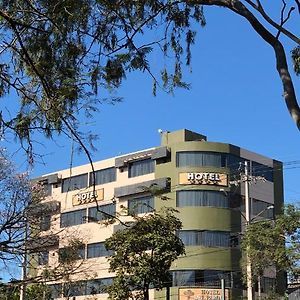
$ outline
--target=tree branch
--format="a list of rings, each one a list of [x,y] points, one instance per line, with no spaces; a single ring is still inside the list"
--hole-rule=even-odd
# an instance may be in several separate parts
[[[282,0],[283,4],[283,6],[281,11],[281,15],[280,30],[279,28],[278,32],[276,36],[276,39],[278,39],[280,35],[280,34],[282,31],[283,26],[289,19],[293,10],[295,9],[295,7],[291,7],[288,13],[286,18],[284,18],[284,14],[286,7],[286,2],[283,0]]]
[[[230,9],[243,17],[250,23],[253,28],[273,49],[275,53],[276,63],[276,67],[281,80],[283,85],[283,95],[289,112],[291,116],[295,122],[297,126],[298,130],[300,130],[300,110],[299,106],[297,102],[295,91],[292,79],[288,69],[288,65],[284,48],[279,40],[270,33],[258,20],[240,1],[233,1],[233,5],[227,6]]]
[[[258,5],[255,5],[252,1],[248,0],[245,0],[246,4],[247,3],[261,14],[262,17],[271,25],[276,29],[279,31],[279,30],[289,38],[299,45],[300,45],[300,39],[295,35],[286,29],[282,27],[269,17],[269,16],[265,11],[262,6],[260,1],[256,1],[258,2]],[[237,0],[232,1],[235,3],[236,1]],[[243,5],[242,2],[241,5]],[[245,5],[244,7],[246,8]]]

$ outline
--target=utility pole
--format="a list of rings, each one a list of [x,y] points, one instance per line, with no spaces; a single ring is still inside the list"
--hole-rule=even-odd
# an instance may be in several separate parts
[[[246,226],[246,230],[251,221],[251,206],[249,190],[249,165],[248,161],[245,161],[245,178],[244,182],[245,186],[245,200]],[[248,300],[252,300],[254,299],[253,295],[252,276],[252,271],[251,262],[248,251],[249,250],[249,246],[248,245],[246,252],[246,261],[247,287],[247,298]]]
[[[225,280],[223,276],[221,279],[221,300],[226,300],[225,297]]]
[[[26,284],[25,282],[27,278],[27,248],[28,230],[28,221],[26,217],[25,222],[24,241],[24,251],[22,259],[21,277],[20,296],[19,300],[25,300],[26,298]]]

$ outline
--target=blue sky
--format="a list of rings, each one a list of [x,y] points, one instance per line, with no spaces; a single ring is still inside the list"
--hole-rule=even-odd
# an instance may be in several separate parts
[[[282,95],[281,83],[276,72],[273,51],[264,41],[255,34],[248,24],[235,15],[224,9],[206,8],[207,27],[198,30],[197,41],[193,48],[192,73],[186,72],[186,81],[191,83],[191,90],[177,90],[173,96],[158,90],[156,98],[152,94],[152,82],[148,75],[139,73],[130,74],[116,95],[123,96],[123,102],[116,105],[103,104],[94,120],[82,125],[83,130],[89,129],[100,135],[95,144],[98,150],[92,154],[95,161],[155,146],[160,144],[159,128],[170,131],[186,128],[206,135],[208,140],[234,144],[284,162],[285,202],[296,202],[300,200],[299,180],[300,176],[300,133],[296,128],[287,111]],[[70,164],[71,142],[65,138],[58,138],[54,142],[39,140],[41,150],[44,154],[44,164],[37,163],[31,171],[33,177],[58,170],[68,168]],[[18,168],[24,169],[25,157],[19,152],[13,156]],[[164,62],[158,53],[154,53],[152,62],[155,70],[161,67]],[[87,158],[83,154],[74,157],[74,165],[88,163]],[[5,145],[12,154],[15,148],[15,141]],[[295,87],[300,99],[299,78],[295,78]]]
[[[82,125],[83,130],[89,129],[99,134],[99,140],[95,142],[98,150],[93,155],[94,160],[99,160],[157,145],[160,143],[159,128],[170,131],[186,128],[206,135],[210,141],[228,142],[287,163],[285,167],[285,201],[294,202],[300,199],[298,184],[300,176],[300,133],[296,128],[287,111],[282,95],[281,83],[276,72],[273,50],[239,17],[224,9],[209,8],[205,10],[207,21],[206,27],[198,30],[196,44],[193,48],[192,73],[186,72],[185,78],[191,85],[191,90],[177,90],[173,96],[158,90],[156,98],[152,94],[152,82],[147,74],[137,73],[130,74],[116,95],[123,96],[123,102],[115,105],[103,104],[94,120]],[[40,149],[46,154],[44,158],[45,165],[36,164],[31,176],[36,176],[61,169],[68,168],[70,164],[71,142],[61,137],[54,142],[38,141],[46,146]],[[159,53],[154,53],[152,61],[154,69],[160,68],[164,62]],[[74,158],[74,164],[77,165],[88,162],[83,154]],[[295,78],[296,90],[300,96],[299,78]],[[17,163],[24,162],[22,158]],[[287,52],[289,56],[290,47]]]
[[[206,135],[210,141],[228,142],[287,163],[285,167],[285,201],[290,202],[300,201],[300,193],[297,180],[300,176],[300,133],[296,128],[287,111],[282,95],[281,83],[276,71],[273,51],[253,30],[246,22],[226,9],[209,7],[205,9],[207,23],[206,27],[197,29],[196,43],[193,47],[192,72],[185,70],[185,80],[191,84],[191,90],[176,90],[173,96],[159,90],[155,98],[152,93],[152,81],[148,74],[138,73],[128,74],[127,79],[115,95],[123,97],[123,102],[115,105],[103,104],[94,119],[87,122],[83,121],[82,130],[91,130],[99,135],[99,139],[94,142],[98,150],[92,154],[95,161],[161,144],[158,128],[171,131],[186,128]],[[39,138],[37,141],[39,145],[38,151],[43,154],[44,164],[36,163],[30,174],[34,177],[50,172],[70,167],[71,141],[61,137],[51,141]],[[6,144],[20,170],[26,168],[25,157],[22,152],[14,153],[16,142]],[[155,72],[166,63],[159,52],[154,52],[150,61]],[[87,158],[82,154],[73,157],[73,166],[88,162]],[[272,3],[271,14],[279,16],[280,12],[275,6],[278,1]],[[3,103],[13,109],[14,97],[12,96]],[[299,82],[300,78],[294,78],[296,92],[300,95]],[[291,29],[297,28],[291,23]],[[287,56],[291,49],[287,47]]]

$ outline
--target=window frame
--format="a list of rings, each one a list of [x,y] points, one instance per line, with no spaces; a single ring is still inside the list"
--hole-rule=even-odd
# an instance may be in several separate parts
[[[87,218],[89,223],[95,222],[99,222],[108,220],[114,218],[112,217],[116,215],[116,204],[114,203],[109,203],[111,204],[107,204],[99,206],[99,209],[105,212],[105,208],[107,207],[111,207],[114,209],[110,210],[108,208],[107,214],[109,215],[107,215],[104,213],[97,211],[97,206],[89,207],[88,206]],[[102,218],[98,218],[98,214],[99,215],[101,214]],[[92,213],[91,215],[91,211],[95,211],[95,213]]]
[[[95,171],[95,185],[101,185],[112,182],[116,181],[117,177],[117,168],[113,166],[114,167],[110,167],[98,170]],[[99,179],[99,175],[98,174],[105,174],[107,171],[110,177],[108,179],[102,180]],[[90,172],[89,175],[89,186],[93,186],[94,185],[93,180],[93,172]],[[110,171],[114,170],[113,174],[109,174]],[[98,179],[97,180],[97,175],[98,175]]]
[[[87,244],[87,247],[86,258],[89,259],[103,257],[107,257],[113,255],[113,251],[111,250],[106,250],[105,246],[105,242],[95,242],[97,243],[93,243]],[[96,246],[99,246],[99,250],[97,250]],[[93,255],[91,255],[90,251],[93,251]],[[93,247],[95,247],[95,249],[90,249]],[[100,253],[99,254],[99,255],[96,254]]]
[[[155,211],[154,210],[154,208],[155,200],[153,195],[143,195],[145,196],[136,197],[128,199],[127,206],[129,215],[133,214],[134,215],[143,214],[151,212]],[[147,203],[143,202],[146,201]],[[143,209],[138,209],[141,208]]]
[[[88,187],[88,173],[85,173],[77,175],[68,177],[62,179],[61,189],[61,193],[64,193],[76,190],[79,190]],[[78,178],[82,178],[81,177],[83,178],[82,182],[83,183],[78,186],[71,181],[73,181]],[[67,187],[65,186],[67,181],[68,182]]]
[[[128,178],[131,178],[145,175],[150,174],[155,172],[155,160],[150,159],[152,158],[146,158],[148,159],[139,160],[131,162],[128,165]]]
[[[87,210],[85,207],[84,209],[80,209],[71,211],[64,212],[60,214],[60,228],[62,228],[84,224],[86,223]],[[63,224],[64,220],[62,219],[66,216],[68,216],[79,213],[80,211],[82,214],[81,221],[79,222],[72,222],[67,224]],[[74,220],[78,219],[76,218],[78,217],[74,217]],[[64,221],[67,222],[68,219]]]
[[[210,248],[230,248],[232,247],[231,242],[231,234],[233,234],[229,231],[224,231],[202,230],[180,230],[176,232],[178,236],[182,241],[186,247],[192,246],[196,246]],[[187,237],[183,236],[183,234],[187,234]],[[220,236],[219,237],[216,235],[220,234]]]
[[[191,189],[189,190],[180,190],[176,191],[176,207],[180,208],[185,207],[214,207],[227,209],[230,208],[230,202],[228,197],[222,191],[210,190]],[[185,199],[180,199],[180,194],[185,196],[186,194]],[[191,196],[189,201],[188,194],[192,195]],[[213,199],[213,195],[216,195],[216,199]],[[199,195],[196,194],[199,193]],[[221,204],[224,203],[224,205]]]
[[[41,251],[37,254],[38,256],[37,262],[39,266],[43,266],[48,265],[49,261],[49,250],[44,250],[46,251]]]

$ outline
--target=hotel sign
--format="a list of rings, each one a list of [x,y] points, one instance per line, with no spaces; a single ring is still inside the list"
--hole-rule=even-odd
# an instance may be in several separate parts
[[[73,206],[81,205],[89,203],[96,201],[99,201],[104,200],[104,189],[98,189],[98,190],[79,193],[73,196],[72,200]]]
[[[197,288],[179,288],[179,300],[222,300],[222,290],[220,289]],[[229,300],[229,290],[225,288],[225,300]]]
[[[185,184],[200,185],[212,185],[227,186],[228,184],[228,178],[227,174],[219,173],[200,173],[193,172],[189,173],[179,173],[179,184]]]

